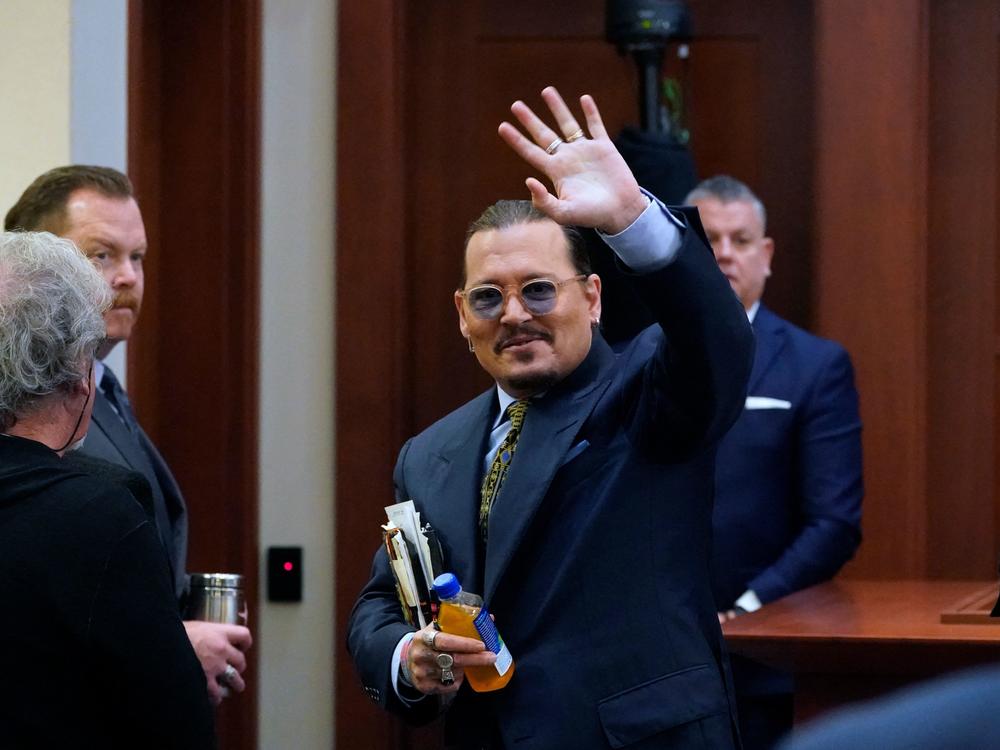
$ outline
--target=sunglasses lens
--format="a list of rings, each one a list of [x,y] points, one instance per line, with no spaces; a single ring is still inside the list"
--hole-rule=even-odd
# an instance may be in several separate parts
[[[467,292],[467,300],[473,313],[478,317],[488,319],[496,316],[503,305],[503,294],[499,289],[492,287],[485,286],[473,288]]]
[[[521,288],[519,296],[525,308],[533,315],[542,315],[550,313],[555,307],[558,289],[556,282],[545,279],[537,279],[525,283]],[[486,285],[470,289],[464,294],[473,314],[482,319],[493,319],[499,316],[503,310],[505,301],[504,292],[498,287]]]
[[[521,290],[521,296],[527,309],[533,314],[538,315],[548,314],[554,308],[557,295],[557,288],[554,282],[547,280],[534,280],[524,285]]]

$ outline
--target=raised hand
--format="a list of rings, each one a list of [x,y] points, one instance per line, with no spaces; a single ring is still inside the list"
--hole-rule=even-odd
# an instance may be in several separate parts
[[[515,101],[510,110],[531,138],[526,137],[517,127],[505,121],[498,128],[499,135],[522,159],[547,177],[553,185],[554,195],[537,178],[529,177],[526,181],[534,206],[558,223],[594,227],[608,234],[616,234],[629,226],[646,208],[648,200],[641,192],[631,171],[607,134],[596,104],[590,95],[581,96],[580,102],[586,121],[586,134],[555,88],[547,87],[542,92],[542,97],[556,122],[557,131],[552,129],[522,101]]]

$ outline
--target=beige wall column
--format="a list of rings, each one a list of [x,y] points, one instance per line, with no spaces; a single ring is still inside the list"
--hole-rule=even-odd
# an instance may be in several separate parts
[[[261,207],[260,487],[261,598],[256,628],[259,643],[260,675],[251,677],[259,692],[259,747],[263,750],[293,746],[302,750],[329,750],[333,745],[334,660],[343,653],[334,642],[333,563],[334,504],[333,469],[334,216],[335,0],[304,3],[263,0]],[[267,604],[264,566],[267,546],[303,545],[304,553],[303,603],[297,604]]]
[[[70,24],[71,0],[7,0],[0,4],[0,91],[4,92],[4,103],[0,111],[0,211],[4,214],[31,180],[46,169],[70,161]]]

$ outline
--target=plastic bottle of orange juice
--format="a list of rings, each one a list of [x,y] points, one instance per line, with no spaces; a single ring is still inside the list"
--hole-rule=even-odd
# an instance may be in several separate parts
[[[509,650],[501,638],[480,596],[464,591],[453,573],[445,573],[435,578],[433,586],[440,600],[440,607],[437,619],[438,625],[443,632],[482,640],[487,648],[498,656],[494,665],[465,668],[465,677],[474,691],[481,692],[493,691],[504,687],[513,676],[515,665]]]

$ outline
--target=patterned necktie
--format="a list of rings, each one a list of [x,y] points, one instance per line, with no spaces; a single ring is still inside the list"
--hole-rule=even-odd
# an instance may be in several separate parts
[[[495,455],[488,471],[484,477],[481,487],[481,500],[479,522],[482,541],[486,544],[488,533],[488,522],[491,509],[507,473],[514,454],[528,404],[528,400],[521,400],[510,403],[506,412],[510,420],[511,426]]]

